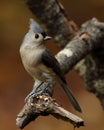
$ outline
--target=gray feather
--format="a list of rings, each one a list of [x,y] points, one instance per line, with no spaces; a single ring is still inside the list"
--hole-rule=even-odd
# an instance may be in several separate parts
[[[43,33],[44,31],[40,25],[35,21],[31,18],[30,19],[30,31],[33,31],[35,33]]]
[[[60,84],[61,82],[62,88],[63,88],[65,92],[68,96],[73,106],[77,111],[82,112],[82,110],[79,104],[74,95],[70,89],[69,87],[69,90],[67,84],[65,84],[65,83],[61,81]]]

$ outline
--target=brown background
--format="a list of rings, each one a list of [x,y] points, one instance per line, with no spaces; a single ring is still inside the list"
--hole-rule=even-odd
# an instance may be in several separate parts
[[[20,57],[19,54],[19,47],[22,41],[24,35],[28,29],[28,24],[29,18],[33,16],[24,3],[23,0],[0,0],[0,130],[18,130],[17,125],[16,127],[15,122],[16,116],[24,104],[24,100],[25,96],[29,93],[32,88],[33,81],[30,77],[25,71],[21,63]],[[67,80],[79,101],[83,109],[83,114],[80,114],[75,111],[70,104],[67,98],[62,91],[59,86],[56,86],[54,96],[60,104],[62,104],[65,108],[74,113],[82,117],[85,121],[86,126],[78,129],[83,130],[104,130],[104,113],[98,100],[93,94],[89,93],[85,90],[85,85],[83,81],[75,71],[71,71],[67,76]],[[64,6],[65,7],[72,18],[79,26],[85,21],[93,17],[97,17],[99,20],[104,21],[104,0],[61,0]],[[25,130],[70,130],[68,129],[73,130],[73,126],[65,122],[56,119],[51,116],[47,116],[49,117],[40,117],[34,122],[33,122],[26,127]],[[49,47],[55,52],[57,52],[57,50],[53,44],[49,42]]]

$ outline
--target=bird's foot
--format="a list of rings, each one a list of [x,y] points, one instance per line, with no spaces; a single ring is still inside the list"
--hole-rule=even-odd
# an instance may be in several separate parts
[[[36,95],[34,89],[26,96],[25,101],[26,103],[27,101],[27,100],[35,96]]]
[[[41,89],[41,84],[42,86],[43,82],[40,83],[40,81],[37,85],[36,83],[35,86],[31,92],[26,96],[25,101],[26,101],[31,98],[38,96],[36,95],[42,95],[40,94],[44,93],[42,87]]]

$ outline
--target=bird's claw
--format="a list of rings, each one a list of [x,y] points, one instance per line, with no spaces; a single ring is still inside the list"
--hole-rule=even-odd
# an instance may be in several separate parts
[[[27,101],[27,100],[35,96],[36,95],[33,91],[31,92],[26,96],[25,101],[26,103]]]

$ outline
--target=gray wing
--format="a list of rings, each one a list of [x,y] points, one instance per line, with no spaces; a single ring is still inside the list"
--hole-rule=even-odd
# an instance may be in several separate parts
[[[64,76],[62,72],[59,64],[55,57],[52,55],[48,49],[46,49],[42,55],[42,60],[43,64],[49,68],[51,68],[55,74],[59,77],[60,81],[60,83],[63,89],[69,98],[72,104],[77,111],[82,112],[81,108],[75,97],[70,89],[69,90]]]
[[[60,67],[60,65],[57,60],[51,52],[47,49],[46,49],[42,55],[42,63],[44,63],[47,67],[52,69],[55,74],[58,75],[59,78],[65,83],[66,83],[66,81],[63,73]]]

